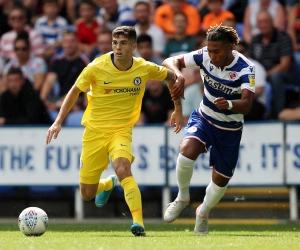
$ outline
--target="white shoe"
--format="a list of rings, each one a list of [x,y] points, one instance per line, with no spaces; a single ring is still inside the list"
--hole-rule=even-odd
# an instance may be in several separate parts
[[[170,223],[176,220],[185,207],[189,204],[189,201],[182,201],[176,200],[173,202],[169,203],[164,215],[164,221],[168,223]]]
[[[200,235],[204,234],[208,234],[208,217],[201,217],[197,215],[196,216],[196,221],[195,225],[194,230],[195,233]]]

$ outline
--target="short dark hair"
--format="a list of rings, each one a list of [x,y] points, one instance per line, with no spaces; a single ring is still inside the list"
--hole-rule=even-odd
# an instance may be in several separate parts
[[[137,4],[134,5],[134,9],[139,5],[143,5],[147,6],[148,9],[150,9],[150,6],[148,2],[143,1],[139,1],[135,3]]]
[[[131,26],[122,26],[115,28],[112,33],[112,36],[115,37],[119,37],[121,35],[125,36],[127,38],[135,43],[136,43],[137,37],[135,27]]]
[[[152,37],[150,35],[146,34],[142,34],[138,36],[137,39],[137,44],[144,42],[149,42],[152,46]]]
[[[54,4],[59,5],[59,1],[57,0],[43,0],[43,5],[48,4]]]
[[[18,67],[13,67],[9,68],[9,69],[6,75],[9,75],[18,74],[22,77],[23,77],[23,73],[21,69]]]
[[[63,36],[66,35],[71,34],[75,36],[77,39],[77,34],[75,30],[71,29],[68,29],[67,27],[67,29],[63,31]]]
[[[217,42],[221,41],[220,42],[228,43],[232,45],[237,45],[239,42],[239,38],[237,33],[235,29],[231,27],[220,25],[211,26],[209,30],[208,30],[206,34],[207,36],[207,41]]]
[[[91,0],[81,0],[79,4],[80,7],[82,4],[86,4],[95,9],[96,11],[97,7],[96,4]]]
[[[16,39],[14,41],[14,47],[16,43],[16,42],[22,40],[20,41],[24,41],[26,44],[27,48],[30,48],[29,34],[27,33],[29,32],[23,31],[19,33],[18,32]]]
[[[18,4],[14,6],[10,9],[9,14],[9,18],[11,14],[11,13],[16,10],[18,10],[22,12],[23,12],[25,18],[27,18],[26,14],[27,15],[26,9],[21,5],[18,5]]]

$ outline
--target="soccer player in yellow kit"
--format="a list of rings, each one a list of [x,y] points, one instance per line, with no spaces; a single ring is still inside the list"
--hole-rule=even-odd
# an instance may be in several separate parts
[[[141,194],[137,184],[131,172],[131,163],[135,160],[132,151],[132,129],[139,117],[147,80],[166,80],[176,110],[172,114],[170,125],[175,125],[174,132],[178,133],[181,129],[182,119],[182,111],[180,99],[183,95],[184,83],[183,77],[176,77],[173,71],[140,58],[133,57],[133,52],[136,47],[136,33],[134,27],[122,26],[115,29],[112,33],[112,47],[113,51],[97,58],[84,69],[67,95],[55,121],[49,129],[46,136],[46,144],[50,144],[52,137],[56,139],[61,129],[62,123],[81,92],[87,92],[88,104],[81,123],[86,127],[83,134],[80,170],[80,187],[81,195],[84,200],[90,200],[94,198],[96,206],[101,207],[105,205],[118,179],[124,190],[124,196],[133,218],[131,230],[135,236],[146,236],[143,221]],[[100,179],[102,173],[107,167],[109,163],[109,157],[112,159],[116,175],[112,175],[105,179]]]

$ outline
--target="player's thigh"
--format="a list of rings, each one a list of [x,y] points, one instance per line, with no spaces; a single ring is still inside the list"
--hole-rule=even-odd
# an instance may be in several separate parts
[[[132,128],[126,128],[116,131],[111,139],[108,147],[108,151],[111,158],[113,162],[118,158],[122,157],[127,159],[131,164],[134,160],[134,157],[132,151]]]
[[[85,129],[82,140],[82,151],[80,161],[80,183],[85,184],[98,184],[102,173],[107,167],[109,163],[109,159],[107,151],[108,147],[108,143],[105,134],[96,132],[89,129]]]
[[[198,156],[202,153],[207,152],[207,147],[209,147],[210,143],[209,137],[208,135],[209,131],[207,126],[212,126],[207,123],[207,122],[199,113],[197,109],[195,109],[191,114],[188,123],[185,128],[184,131],[184,137],[182,140],[180,144],[180,153],[188,158],[195,160],[196,160]]]
[[[242,131],[219,131],[214,132],[215,138],[212,147],[210,151],[210,166],[212,166],[216,172],[218,174],[226,178],[230,178],[232,177],[238,160],[240,143]]]

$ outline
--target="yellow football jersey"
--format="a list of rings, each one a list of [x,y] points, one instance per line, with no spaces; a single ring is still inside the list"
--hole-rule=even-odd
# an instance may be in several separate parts
[[[166,68],[144,60],[145,59],[133,57],[133,63],[131,68],[126,71],[121,71],[117,69],[113,63],[113,53],[111,52],[96,59],[85,68],[79,76],[75,83],[78,88],[85,92],[90,88],[90,90],[87,94],[88,98],[88,105],[82,119],[82,125],[96,131],[103,131],[103,129],[113,129],[125,127],[133,127],[139,117],[142,103],[142,100],[145,90],[147,80],[164,80],[168,74]]]

